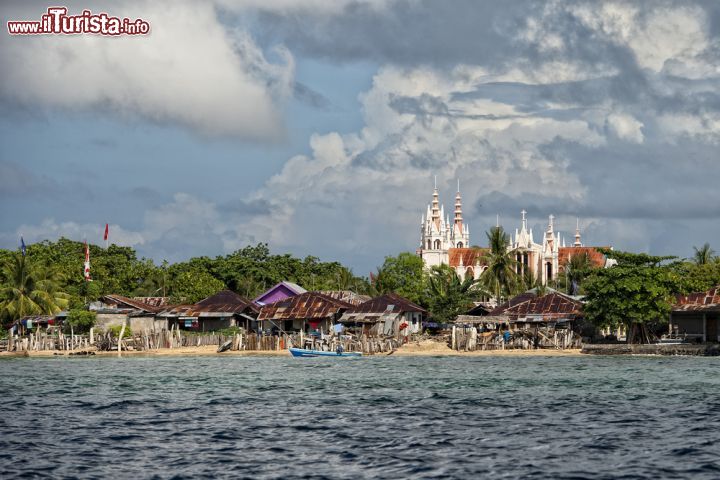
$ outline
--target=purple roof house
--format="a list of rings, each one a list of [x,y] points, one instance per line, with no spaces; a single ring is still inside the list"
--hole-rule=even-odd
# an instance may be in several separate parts
[[[299,295],[307,291],[295,283],[284,281],[277,284],[266,291],[252,301],[257,305],[262,306],[273,303],[277,301],[282,300]]]

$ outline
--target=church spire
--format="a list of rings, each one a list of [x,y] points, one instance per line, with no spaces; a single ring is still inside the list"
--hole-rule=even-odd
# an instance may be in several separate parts
[[[581,239],[581,237],[579,225],[579,218],[576,218],[576,224],[575,241],[573,245],[575,247],[582,247],[583,245]]]
[[[462,227],[463,220],[462,215],[462,201],[460,191],[460,182],[458,178],[458,188],[456,196],[455,208],[454,215],[454,225]]]
[[[441,219],[441,215],[439,201],[439,193],[437,187],[437,178],[435,175],[435,180],[433,193],[433,197],[431,211],[431,219],[438,229],[440,229]]]

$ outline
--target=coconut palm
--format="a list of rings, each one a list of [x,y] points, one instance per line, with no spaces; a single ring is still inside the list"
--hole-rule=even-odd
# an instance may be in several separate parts
[[[706,242],[701,248],[694,247],[694,256],[693,258],[696,264],[701,265],[705,265],[711,263],[715,257],[715,251],[710,247],[709,243]]]
[[[455,270],[444,264],[431,267],[428,282],[428,290],[427,300],[434,319],[440,322],[452,321],[456,316],[462,313],[472,306],[472,300],[474,296],[486,294],[477,287],[477,282],[472,275],[466,275],[463,280],[458,276]]]
[[[482,285],[494,295],[497,303],[499,304],[503,295],[507,296],[511,294],[518,283],[518,277],[516,270],[518,263],[515,258],[515,251],[509,248],[509,237],[504,231],[502,227],[497,226],[490,229],[486,234],[488,239],[490,250],[486,257],[488,267],[482,274],[480,280]]]
[[[580,254],[574,255],[565,263],[565,269],[568,295],[578,295],[582,281],[589,275],[592,265],[588,252],[584,252]]]
[[[59,289],[59,275],[53,270],[35,265],[24,256],[16,254],[2,266],[2,286],[0,290],[0,317],[6,320],[15,320],[28,315],[51,314],[56,313],[68,305],[69,296]]]

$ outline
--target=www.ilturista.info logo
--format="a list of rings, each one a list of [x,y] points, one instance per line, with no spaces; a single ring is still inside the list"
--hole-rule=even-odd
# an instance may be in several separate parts
[[[40,21],[7,21],[8,34],[16,35],[63,34],[94,34],[115,36],[120,35],[144,35],[149,33],[150,29],[149,23],[139,18],[134,20],[110,16],[106,13],[93,14],[90,10],[85,10],[79,15],[68,15],[67,7],[49,7],[46,14],[42,15]]]

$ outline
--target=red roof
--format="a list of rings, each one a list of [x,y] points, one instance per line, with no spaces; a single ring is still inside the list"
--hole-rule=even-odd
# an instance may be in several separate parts
[[[262,307],[259,315],[258,320],[265,320],[270,319],[279,320],[302,319],[321,319],[330,317],[343,312],[353,307],[352,304],[336,299],[324,294],[316,292],[307,292],[299,295],[287,298]]]
[[[582,316],[582,304],[566,296],[555,292],[539,297],[532,298],[505,309],[502,314],[509,316],[512,320],[520,317],[539,316],[545,320],[549,320],[557,318],[573,318],[577,316]]]
[[[477,261],[479,260],[480,265],[487,265],[485,257],[490,250],[487,248],[451,248],[448,250],[449,260],[449,266],[454,267],[459,267],[462,258],[462,266],[475,266]]]
[[[610,248],[608,247],[576,247],[573,246],[569,247],[559,247],[558,262],[560,269],[564,269],[565,266],[569,261],[571,257],[580,254],[587,253],[589,257],[591,264],[595,267],[601,268],[605,266],[606,260],[605,255],[600,252],[598,248]]]
[[[705,292],[692,293],[688,295],[679,295],[672,311],[680,312],[685,311],[720,311],[720,286],[717,286]]]

